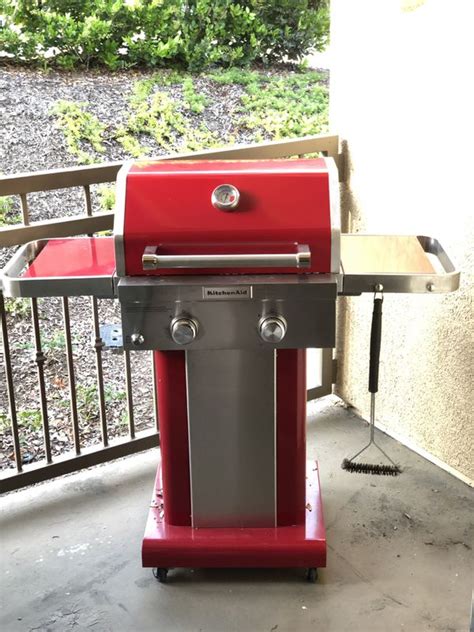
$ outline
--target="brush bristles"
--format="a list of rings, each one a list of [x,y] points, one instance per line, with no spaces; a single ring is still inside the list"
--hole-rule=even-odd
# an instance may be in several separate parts
[[[348,459],[344,459],[341,466],[344,470],[355,473],[360,473],[377,475],[398,476],[401,472],[400,467],[393,465],[385,465],[353,462]]]

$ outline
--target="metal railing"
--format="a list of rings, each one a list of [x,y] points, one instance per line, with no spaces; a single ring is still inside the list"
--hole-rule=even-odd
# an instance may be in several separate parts
[[[24,455],[29,446],[22,446],[22,426],[19,422],[15,377],[9,340],[10,334],[9,315],[0,289],[0,316],[6,399],[8,403],[8,419],[12,437],[14,466],[4,470],[0,480],[0,491],[5,492],[150,448],[158,444],[158,423],[154,367],[149,372],[152,380],[153,404],[153,425],[142,432],[136,429],[132,382],[131,352],[123,351],[127,428],[127,435],[111,441],[109,435],[103,365],[104,342],[101,337],[98,298],[90,297],[92,339],[95,357],[97,405],[100,428],[100,443],[84,447],[80,434],[74,351],[71,328],[70,301],[68,297],[61,297],[62,322],[69,397],[69,426],[73,450],[53,456],[45,367],[48,353],[43,344],[38,299],[30,298],[32,335],[38,387],[44,459],[30,465],[25,464]],[[116,162],[100,165],[78,167],[0,177],[0,196],[19,196],[22,224],[0,228],[0,248],[14,247],[37,239],[92,234],[113,228],[113,212],[94,213],[91,192],[93,185],[113,182],[122,163]],[[273,142],[168,156],[159,159],[195,158],[222,159],[281,158],[318,153],[333,157],[340,168],[339,137],[334,135],[320,135],[299,139]],[[32,222],[28,196],[37,192],[68,190],[74,187],[81,187],[83,192],[83,211],[79,215]],[[330,392],[332,380],[332,355],[326,351],[323,356],[323,385],[311,391],[312,398]]]

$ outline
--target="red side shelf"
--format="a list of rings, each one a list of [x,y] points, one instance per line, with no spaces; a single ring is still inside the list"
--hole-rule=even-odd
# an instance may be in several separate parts
[[[87,237],[85,238],[76,238],[54,239],[48,241],[28,268],[22,278],[83,277],[113,276],[115,270],[114,237]]]

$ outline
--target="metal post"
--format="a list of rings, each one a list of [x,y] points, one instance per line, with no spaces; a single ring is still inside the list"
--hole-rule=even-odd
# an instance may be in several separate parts
[[[13,376],[11,362],[10,350],[8,336],[6,313],[3,294],[0,290],[0,315],[5,369],[8,395],[10,418],[12,426],[12,431],[16,468],[18,473],[22,472],[22,461],[18,427]]]
[[[124,357],[125,379],[126,385],[127,407],[128,424],[129,428],[129,435],[131,439],[135,439],[135,430],[134,417],[133,406],[132,383],[131,372],[130,357],[130,353],[128,350],[124,350]]]
[[[78,415],[76,391],[75,377],[73,356],[70,323],[69,302],[67,297],[62,297],[63,316],[65,336],[68,376],[70,400],[70,406],[75,452],[78,456],[81,452],[79,430]]]
[[[92,296],[91,301],[93,322],[94,340],[94,347],[96,354],[96,363],[97,381],[99,404],[99,409],[102,443],[104,447],[108,447],[108,432],[106,415],[104,386],[103,377],[102,351],[104,346],[104,343],[100,335],[100,329],[98,311],[98,299]],[[86,211],[87,216],[92,216],[92,208],[90,187],[88,184],[83,186]]]
[[[45,356],[42,350],[38,308],[38,298],[31,298],[32,321],[34,334],[35,352],[35,361],[37,365],[38,381],[40,397],[40,404],[42,420],[44,445],[47,463],[52,463],[49,429],[48,410],[44,370]]]

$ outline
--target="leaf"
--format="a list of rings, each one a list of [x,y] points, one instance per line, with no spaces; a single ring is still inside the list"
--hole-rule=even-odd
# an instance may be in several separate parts
[[[58,376],[55,376],[53,380],[53,385],[60,389],[64,389],[66,386],[65,380],[62,378]]]

